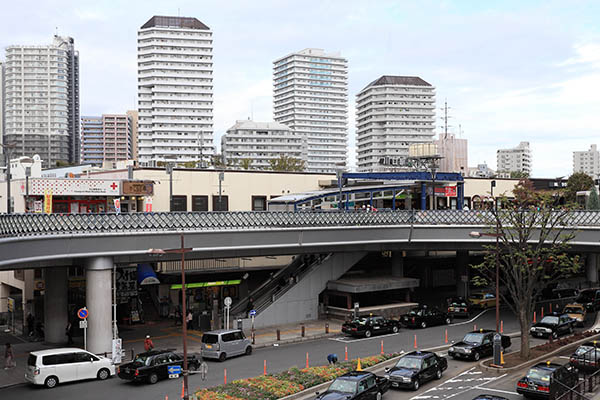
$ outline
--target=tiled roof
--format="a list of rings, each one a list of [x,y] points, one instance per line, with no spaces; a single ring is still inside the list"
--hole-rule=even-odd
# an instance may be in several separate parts
[[[373,86],[388,85],[400,85],[423,86],[433,86],[419,77],[399,76],[394,76],[384,75],[367,85],[367,87]]]
[[[210,28],[201,22],[197,19],[192,17],[183,17],[161,16],[153,16],[140,28],[142,29],[156,27],[165,27],[184,28],[204,30],[209,30]]]

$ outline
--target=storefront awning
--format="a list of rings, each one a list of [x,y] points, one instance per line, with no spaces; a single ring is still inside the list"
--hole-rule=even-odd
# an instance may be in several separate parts
[[[224,281],[206,282],[186,283],[186,289],[191,288],[212,287],[216,286],[237,285],[241,284],[241,280],[226,280]],[[175,290],[182,288],[182,284],[174,284],[169,287]]]
[[[138,284],[141,285],[159,284],[160,282],[157,277],[152,267],[148,264],[138,264],[137,272],[137,276]]]

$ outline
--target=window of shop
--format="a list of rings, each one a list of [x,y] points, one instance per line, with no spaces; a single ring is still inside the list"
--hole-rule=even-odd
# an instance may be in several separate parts
[[[221,197],[221,201],[219,204],[219,197],[217,194],[216,196],[212,196],[212,207],[213,211],[227,211],[229,210],[228,203],[228,197],[229,196],[225,195],[219,196]]]
[[[192,211],[208,211],[208,196],[192,196]]]
[[[175,196],[172,196],[172,205],[171,210],[174,211],[187,211],[187,196],[183,195],[179,195]]]
[[[267,200],[266,196],[252,196],[252,211],[265,211],[267,208]]]

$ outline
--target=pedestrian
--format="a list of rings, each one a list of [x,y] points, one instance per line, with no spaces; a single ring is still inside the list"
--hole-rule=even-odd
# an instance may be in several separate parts
[[[7,342],[5,346],[5,364],[4,368],[5,370],[11,368],[16,367],[16,362],[14,361],[14,357],[12,349],[11,344]]]
[[[188,310],[187,317],[186,315],[187,328],[188,330],[192,330],[193,328],[193,315],[191,311],[192,310]]]
[[[254,310],[254,302],[253,297],[250,297],[247,304],[246,311],[247,316],[251,310]]]
[[[337,363],[338,359],[338,358],[337,354],[333,353],[327,356],[328,363],[331,365],[335,365]]]
[[[29,313],[26,320],[27,322],[28,336],[32,337],[34,333],[35,319],[31,313]]]
[[[154,345],[150,337],[150,335],[146,335],[146,337],[144,341],[144,347],[146,352],[150,351],[154,349]]]
[[[74,343],[72,336],[72,323],[69,321],[66,327],[65,332],[66,337],[67,335],[68,340],[68,344],[71,345]]]

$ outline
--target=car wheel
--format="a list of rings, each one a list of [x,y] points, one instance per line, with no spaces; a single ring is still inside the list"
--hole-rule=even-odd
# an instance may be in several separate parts
[[[447,325],[451,324],[451,322],[452,322],[450,317],[447,317],[445,322],[446,322]]]
[[[110,377],[110,373],[108,369],[104,368],[103,368],[99,370],[97,374],[97,378],[100,380],[105,380]]]
[[[224,352],[219,355],[219,360],[220,362],[224,362],[225,361],[227,357],[226,358],[226,353]]]
[[[420,380],[416,379],[415,380],[413,383],[413,390],[415,390],[415,391],[419,389],[420,385],[419,381]]]
[[[376,394],[376,400],[382,400],[383,395],[381,394],[383,393],[379,392]]]
[[[394,333],[398,333],[399,331],[399,330],[398,326],[393,326],[392,331]]]
[[[425,321],[423,321],[422,323],[421,321],[420,327],[424,329],[425,327],[426,329],[427,325]]]
[[[436,379],[438,380],[442,378],[442,373],[441,369],[438,369],[436,373]]]
[[[248,346],[245,351],[246,356],[247,355],[251,355],[252,353],[252,347],[250,346]]]
[[[156,373],[152,373],[152,374],[148,376],[148,381],[150,384],[154,384],[158,382],[158,377]]]
[[[554,339],[557,339],[558,337],[558,336],[557,332],[552,332],[551,336],[553,340]]]
[[[475,361],[479,361],[480,357],[480,356],[479,352],[475,352],[473,356],[473,357]]]
[[[371,336],[371,332],[370,330],[366,330],[364,335],[365,335],[366,338],[370,338]]]
[[[44,383],[44,385],[48,388],[53,388],[57,386],[58,382],[58,378],[54,376],[51,376],[47,377]]]

